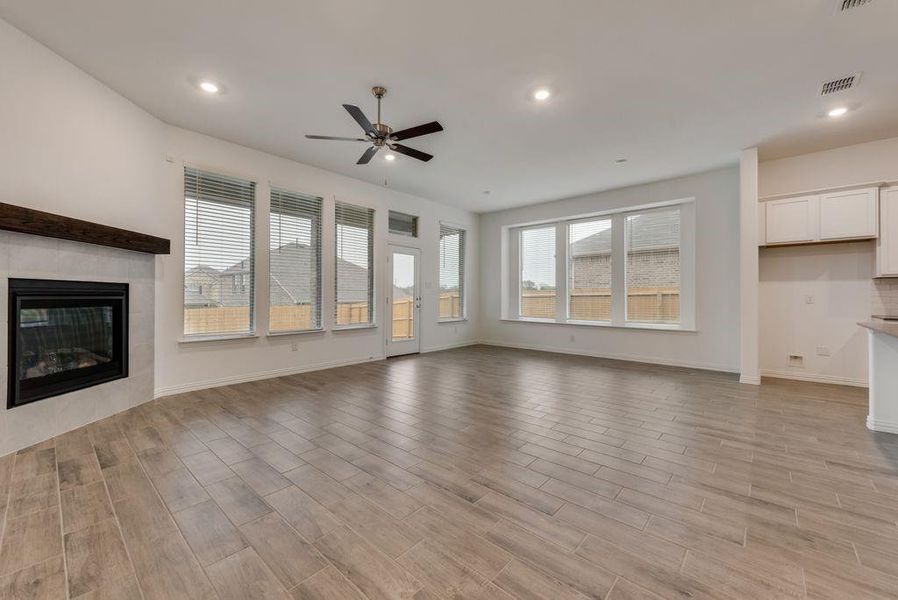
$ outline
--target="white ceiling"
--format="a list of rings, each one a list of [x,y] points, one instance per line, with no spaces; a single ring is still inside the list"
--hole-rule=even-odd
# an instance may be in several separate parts
[[[898,0],[882,0],[834,17],[834,0],[461,0],[438,2],[415,0],[255,0],[251,2],[211,0],[0,0],[1,16],[164,121],[326,169],[395,188],[481,212],[618,187],[736,163],[740,148],[760,145],[763,158],[772,158],[898,135]],[[405,143],[436,155],[427,165],[401,156],[391,164],[378,157],[368,166],[355,166],[363,144],[305,140],[306,133],[356,137],[360,130],[339,105],[359,104],[373,120],[376,105],[368,89],[378,83],[388,87],[383,120],[398,129],[438,118],[446,131]],[[863,70],[860,86],[826,102],[817,95],[821,81]],[[227,93],[215,98],[200,94],[191,83],[204,76],[222,83]],[[835,102],[852,106],[852,113],[837,121],[819,116]],[[549,103],[537,104],[529,94],[542,84],[555,91]]]

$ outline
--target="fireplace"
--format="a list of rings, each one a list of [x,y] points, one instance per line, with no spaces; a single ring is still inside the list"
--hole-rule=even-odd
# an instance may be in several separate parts
[[[128,373],[128,284],[53,280],[16,279],[9,280],[8,361],[8,408],[127,377]]]

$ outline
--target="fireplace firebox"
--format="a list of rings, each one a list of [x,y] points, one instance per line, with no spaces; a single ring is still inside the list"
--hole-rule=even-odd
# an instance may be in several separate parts
[[[128,284],[54,280],[18,279],[9,280],[8,361],[8,409],[43,399],[128,376]]]

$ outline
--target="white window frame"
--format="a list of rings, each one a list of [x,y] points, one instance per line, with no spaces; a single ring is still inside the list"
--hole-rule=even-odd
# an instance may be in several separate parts
[[[378,288],[378,277],[377,273],[378,257],[377,219],[379,211],[373,206],[348,199],[335,198],[332,207],[333,220],[332,225],[333,270],[332,291],[333,295],[329,318],[332,322],[331,331],[336,332],[370,329],[375,329],[379,326],[377,317],[380,304],[377,300]],[[337,321],[336,314],[338,303],[337,291],[338,281],[338,273],[337,266],[339,258],[337,228],[339,224],[337,217],[337,204],[344,204],[372,211],[372,216],[370,252],[371,250],[371,271],[369,277],[370,282],[369,321],[365,323],[340,325]]]
[[[564,323],[606,326],[611,325],[615,322],[614,310],[617,304],[614,294],[616,288],[615,273],[615,262],[617,258],[613,253],[614,239],[617,233],[617,225],[614,214],[601,214],[569,220],[558,224],[564,232],[563,256],[564,260],[564,284],[565,288],[564,301]],[[599,220],[609,220],[610,216],[612,223],[612,253],[611,257],[612,267],[612,314],[610,320],[579,320],[570,318],[571,297],[569,291],[571,275],[570,270],[571,265],[570,246],[570,226],[578,223],[591,222]]]
[[[516,298],[514,315],[516,320],[529,322],[548,323],[557,322],[560,315],[565,313],[559,310],[559,298],[568,292],[566,282],[562,289],[559,282],[559,235],[566,239],[566,235],[561,230],[562,223],[540,223],[518,228],[516,232],[516,241],[515,245],[517,249],[516,288],[515,294]],[[555,318],[525,317],[521,313],[523,293],[522,284],[523,261],[522,242],[522,232],[530,230],[547,229],[555,226],[555,269],[556,287]]]
[[[695,282],[696,206],[695,197],[674,200],[628,207],[576,216],[559,220],[553,220],[506,226],[503,238],[503,267],[506,271],[503,277],[504,286],[502,320],[507,321],[580,326],[696,332]],[[655,209],[680,207],[680,321],[676,323],[658,323],[626,320],[626,251],[624,238],[626,217]],[[610,321],[584,321],[569,319],[569,224],[594,220],[611,216],[612,222],[612,308]],[[522,260],[521,243],[521,231],[542,228],[556,226],[556,315],[554,319],[520,317]]]
[[[468,231],[466,228],[454,223],[442,221],[439,223],[438,246],[442,239],[441,233],[443,227],[454,229],[460,232],[463,240],[461,251],[459,256],[460,262],[459,266],[460,272],[459,282],[460,288],[461,313],[459,317],[439,318],[439,304],[437,306],[438,323],[450,323],[467,321],[468,306],[467,289],[467,275]],[[437,291],[437,303],[439,303],[439,278],[438,276]],[[441,261],[441,245],[438,249],[438,261]]]
[[[259,305],[258,288],[256,275],[258,268],[258,216],[260,192],[260,186],[257,178],[248,174],[231,172],[227,169],[186,161],[180,163],[180,186],[182,197],[182,211],[181,215],[182,223],[180,281],[181,328],[177,340],[178,344],[187,344],[258,338],[258,334],[256,330]],[[186,260],[186,230],[183,222],[187,199],[185,191],[186,181],[185,169],[191,169],[208,172],[215,175],[248,181],[254,185],[254,193],[252,213],[251,238],[253,257],[253,286],[251,298],[250,328],[248,332],[213,334],[185,334],[186,312],[187,308],[185,301],[186,275],[184,264]]]
[[[268,237],[267,241],[268,269],[268,289],[266,302],[268,337],[273,337],[312,333],[320,333],[325,331],[326,312],[328,308],[325,301],[324,258],[325,213],[326,213],[324,196],[302,192],[293,192],[291,187],[276,185],[269,182],[268,191],[269,202],[266,226]],[[290,193],[317,199],[319,203],[318,246],[317,250],[318,288],[317,293],[320,313],[318,327],[302,329],[280,330],[272,331],[271,326],[271,311],[272,307],[271,298],[271,245],[270,241],[272,214],[271,198],[274,192]]]

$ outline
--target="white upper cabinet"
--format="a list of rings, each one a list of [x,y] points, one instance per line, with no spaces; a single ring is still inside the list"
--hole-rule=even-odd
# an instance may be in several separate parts
[[[876,250],[876,277],[898,277],[898,187],[891,187],[882,190],[880,202],[880,233]]]
[[[815,225],[818,202],[818,196],[804,196],[766,202],[766,244],[808,243],[816,240],[817,234]]]
[[[770,245],[785,244],[801,244],[874,238],[879,237],[879,187],[870,187],[779,199],[766,201],[763,212],[766,216],[760,232],[762,244]]]
[[[878,233],[878,187],[821,194],[819,202],[819,240],[824,241],[846,239],[875,238]]]

